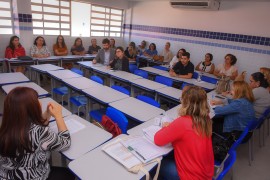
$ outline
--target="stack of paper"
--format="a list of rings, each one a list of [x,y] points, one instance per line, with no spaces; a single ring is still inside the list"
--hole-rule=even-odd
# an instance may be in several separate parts
[[[65,123],[68,129],[70,134],[73,134],[83,129],[84,127],[85,129],[85,125],[73,119],[69,119],[65,121]],[[53,132],[58,133],[58,128],[56,122],[57,121],[52,121],[54,122],[49,123],[50,128]]]

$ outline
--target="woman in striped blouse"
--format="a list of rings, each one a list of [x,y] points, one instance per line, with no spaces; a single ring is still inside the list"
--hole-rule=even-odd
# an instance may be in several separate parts
[[[30,88],[24,87],[17,87],[10,92],[6,97],[4,103],[4,110],[2,122],[0,129],[0,179],[22,179],[33,180],[56,179],[60,176],[64,179],[74,179],[74,177],[67,169],[50,167],[48,160],[52,151],[60,151],[70,147],[71,141],[69,132],[62,117],[62,113],[61,106],[50,102],[47,106],[47,110],[42,115],[41,105],[38,99],[38,95],[36,91]],[[53,116],[56,120],[58,128],[58,134],[51,131],[48,125],[50,116]]]

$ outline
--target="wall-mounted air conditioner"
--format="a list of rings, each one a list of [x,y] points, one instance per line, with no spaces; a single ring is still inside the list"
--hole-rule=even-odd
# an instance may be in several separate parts
[[[203,9],[214,10],[218,10],[220,6],[220,0],[170,0],[170,3],[173,8],[182,8],[199,9]]]

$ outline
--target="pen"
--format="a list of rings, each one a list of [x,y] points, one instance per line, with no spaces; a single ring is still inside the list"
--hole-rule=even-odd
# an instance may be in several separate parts
[[[145,161],[146,160],[140,153],[135,150],[130,146],[128,146],[128,149],[131,151],[133,151],[140,157]]]

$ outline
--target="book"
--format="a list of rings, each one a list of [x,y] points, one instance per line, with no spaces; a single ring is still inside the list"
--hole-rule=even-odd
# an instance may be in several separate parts
[[[65,123],[69,132],[71,135],[81,130],[86,127],[85,125],[73,119],[69,119],[65,121]],[[58,133],[58,129],[56,121],[52,121],[54,122],[50,122],[49,125],[50,128],[53,132]]]

